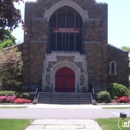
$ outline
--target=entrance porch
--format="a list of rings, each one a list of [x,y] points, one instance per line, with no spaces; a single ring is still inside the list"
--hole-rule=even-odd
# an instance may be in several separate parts
[[[49,86],[51,90],[51,92],[74,92],[76,93],[81,90],[81,87],[85,86],[87,91],[88,89],[88,78],[87,65],[86,56],[83,54],[78,53],[80,52],[63,52],[59,51],[61,52],[51,52],[51,54],[46,54],[45,56],[44,65],[43,69],[44,68],[42,75],[42,91],[45,91],[47,85],[48,86]]]

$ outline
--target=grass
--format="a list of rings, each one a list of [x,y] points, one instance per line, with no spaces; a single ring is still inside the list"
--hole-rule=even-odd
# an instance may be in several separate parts
[[[0,108],[27,108],[27,106],[0,106]]]
[[[130,109],[130,107],[101,107],[104,109]]]
[[[103,130],[119,130],[118,126],[118,122],[119,118],[110,118],[106,119],[95,119],[96,123],[97,121],[98,123]],[[122,130],[130,130],[130,127],[126,128],[122,128]],[[125,119],[126,121],[130,120],[130,117],[129,117]]]
[[[25,129],[32,121],[33,120],[25,119],[0,119],[0,130],[25,130]]]

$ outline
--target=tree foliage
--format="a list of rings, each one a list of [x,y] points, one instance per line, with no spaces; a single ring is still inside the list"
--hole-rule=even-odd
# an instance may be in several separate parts
[[[17,86],[21,85],[20,84],[18,77],[21,75],[22,71],[23,62],[22,59],[21,55],[23,54],[19,51],[18,52],[18,48],[14,47],[9,47],[11,48],[5,48],[7,49],[0,50],[0,76],[1,74],[3,81],[4,79],[4,85],[7,86],[12,85]]]
[[[19,3],[20,1],[24,1],[22,0],[0,0],[0,40],[3,40],[4,38],[5,32],[5,28],[7,28],[11,30],[16,29],[14,28],[18,27],[18,24],[20,23],[24,24],[23,23],[21,15],[21,11],[20,10],[15,8],[14,3],[15,2]]]
[[[120,48],[122,49],[129,52],[130,54],[130,47],[126,46],[124,46]]]
[[[4,36],[4,40],[0,40],[0,51],[2,49],[16,44],[16,41],[15,43],[16,38],[11,34],[11,31],[6,29],[5,32],[6,32]]]

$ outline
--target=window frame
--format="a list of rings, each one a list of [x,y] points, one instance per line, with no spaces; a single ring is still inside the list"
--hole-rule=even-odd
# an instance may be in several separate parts
[[[109,64],[109,76],[116,76],[117,74],[117,63],[115,61],[111,61]]]

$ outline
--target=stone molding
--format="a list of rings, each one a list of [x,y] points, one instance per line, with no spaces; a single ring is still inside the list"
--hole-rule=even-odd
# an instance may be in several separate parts
[[[89,42],[88,41],[84,41],[84,44],[101,44],[101,42],[97,42],[93,41]]]
[[[31,20],[35,21],[47,21],[47,18],[36,17]]]
[[[99,18],[87,18],[86,17],[85,22],[95,22],[93,21],[97,22],[96,21],[100,22]]]
[[[64,6],[68,6],[75,9],[80,15],[82,17],[83,23],[87,17],[88,18],[89,18],[88,11],[82,9],[81,6],[80,6],[75,2],[68,0],[64,0],[60,1],[53,5],[50,9],[46,10],[45,9],[44,18],[47,18],[48,22],[50,18],[53,13],[58,9]]]
[[[50,54],[46,54],[45,57],[44,65],[43,69],[44,67],[42,78],[42,89],[44,90],[46,85],[48,85],[45,77],[49,74],[50,76],[50,81],[48,81],[50,86],[53,86],[52,91],[55,92],[55,75],[58,69],[59,70],[60,68],[67,67],[71,69],[75,72],[75,92],[77,92],[77,87],[78,85],[80,90],[81,88],[81,80],[80,82],[81,77],[84,77],[84,83],[83,81],[82,86],[85,86],[87,90],[88,88],[88,73],[87,68],[86,55],[81,54],[78,52],[53,52]],[[62,59],[64,60],[62,61],[58,61],[58,56],[62,57],[63,55],[63,58],[66,57],[74,57],[73,61],[69,61]],[[54,63],[51,68],[49,68],[49,64],[50,62],[54,62]],[[75,63],[82,63],[82,66],[80,67]]]
[[[46,44],[48,42],[45,40],[34,40],[29,43],[39,43]]]

